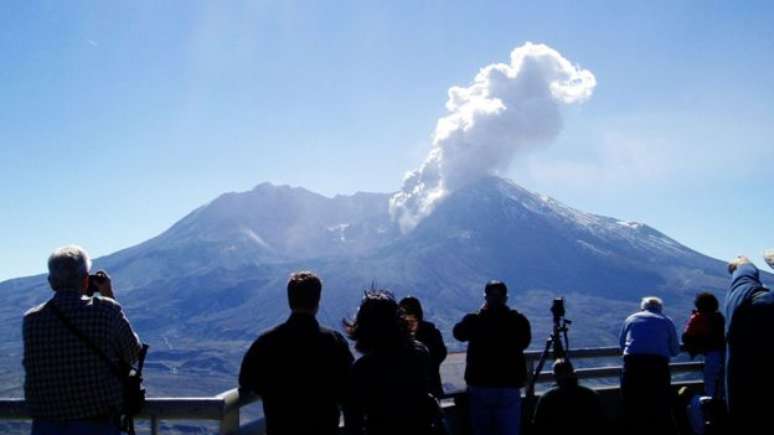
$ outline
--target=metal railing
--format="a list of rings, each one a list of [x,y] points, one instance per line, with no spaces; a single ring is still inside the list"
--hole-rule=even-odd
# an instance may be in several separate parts
[[[161,420],[213,421],[218,423],[218,434],[235,434],[240,432],[240,411],[242,407],[259,400],[257,396],[233,389],[211,397],[149,398],[137,419],[149,420],[151,434],[155,435],[159,433]],[[30,420],[23,398],[0,398],[0,420]],[[569,357],[576,360],[580,359],[611,358],[620,357],[620,349],[616,347],[577,349],[569,351]],[[620,376],[622,369],[620,365],[584,368],[575,369],[579,379],[602,379]],[[672,374],[702,371],[703,362],[679,362],[669,364]],[[538,351],[525,352],[528,367],[531,374],[541,355]],[[549,371],[542,371],[538,377],[538,382],[547,382],[553,380],[553,374]],[[448,361],[456,359],[452,364],[459,364],[464,353],[451,353]],[[461,391],[453,391],[444,396],[450,399],[465,393]],[[254,429],[251,433],[261,433],[261,429]]]
[[[213,397],[185,397],[163,398],[148,398],[142,411],[136,418],[149,421],[151,434],[155,435],[160,433],[160,424],[162,420],[197,420],[218,422],[218,434],[237,434],[240,428],[240,408],[260,399],[253,394],[242,392],[235,388]],[[0,420],[29,420],[30,418],[23,399],[13,398],[1,398],[0,403]]]
[[[617,347],[601,347],[597,348],[584,348],[572,350],[568,352],[569,357],[574,360],[583,359],[606,358],[613,358],[621,356],[621,350]],[[583,368],[578,368],[575,370],[579,379],[601,379],[615,377],[620,377],[623,369],[619,364],[614,366]],[[703,370],[703,362],[675,362],[670,364],[670,370],[672,374],[695,372]],[[533,373],[536,365],[542,353],[538,351],[525,352],[525,356],[528,365],[529,373]],[[550,371],[542,371],[538,377],[538,382],[546,382],[553,380],[553,373]],[[549,352],[548,359],[553,359],[553,354]],[[684,346],[680,352],[685,352]]]

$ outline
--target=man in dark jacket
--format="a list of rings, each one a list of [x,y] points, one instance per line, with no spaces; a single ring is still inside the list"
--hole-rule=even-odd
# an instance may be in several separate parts
[[[731,419],[731,425],[738,434],[748,434],[769,433],[771,429],[770,401],[766,399],[774,389],[774,379],[771,375],[771,368],[774,361],[774,343],[768,335],[774,328],[774,294],[764,288],[760,281],[758,269],[745,257],[740,257],[729,263],[729,271],[732,275],[731,285],[726,297],[727,341],[726,379],[727,385],[726,395]]]
[[[291,315],[286,322],[260,335],[251,346],[243,360],[239,377],[240,387],[261,396],[266,420],[266,430],[268,435],[333,435],[337,431],[340,413],[339,407],[345,400],[353,358],[346,341],[341,334],[320,326],[315,317],[318,310],[322,285],[318,277],[308,271],[291,274],[287,289]]]
[[[432,370],[432,394],[438,398],[442,397],[443,391],[442,382],[440,374],[440,368],[447,355],[447,349],[444,343],[442,335],[433,323],[424,320],[424,313],[420,301],[415,297],[409,296],[402,299],[399,304],[403,317],[406,322],[413,337],[418,341],[426,346],[429,352],[430,356]]]
[[[507,288],[503,282],[491,281],[486,285],[485,292],[486,302],[479,312],[466,315],[453,329],[454,337],[461,341],[469,341],[466,359],[465,379],[468,386],[472,426],[476,435],[516,435],[520,434],[521,412],[521,389],[524,385],[527,377],[526,363],[523,352],[531,341],[531,327],[526,317],[507,306]]]

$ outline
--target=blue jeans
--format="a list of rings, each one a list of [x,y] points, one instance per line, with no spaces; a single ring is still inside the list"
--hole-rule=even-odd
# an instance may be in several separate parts
[[[471,421],[474,435],[519,435],[521,422],[521,390],[517,388],[498,388],[469,386],[468,390]]]
[[[33,420],[32,426],[31,435],[120,435],[120,430],[115,424],[107,421],[103,422],[84,420],[56,421]]]

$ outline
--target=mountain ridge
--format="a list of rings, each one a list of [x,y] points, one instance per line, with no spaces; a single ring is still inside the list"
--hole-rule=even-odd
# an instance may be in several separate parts
[[[389,215],[389,194],[365,192],[327,197],[302,188],[261,183],[249,191],[225,193],[191,212],[160,234],[144,242],[94,260],[94,269],[104,268],[113,276],[119,299],[137,331],[155,350],[149,356],[149,384],[154,394],[216,393],[232,386],[241,356],[257,333],[287,317],[285,286],[290,272],[309,269],[319,273],[324,283],[320,321],[335,328],[342,317],[352,317],[364,290],[373,284],[391,289],[399,296],[414,294],[422,300],[427,314],[441,329],[451,349],[460,348],[449,333],[455,321],[480,306],[484,282],[496,278],[508,283],[511,303],[531,319],[534,337],[546,336],[550,330],[550,298],[565,295],[576,346],[614,345],[621,320],[638,308],[639,297],[652,294],[664,298],[667,311],[679,325],[689,316],[694,293],[709,290],[721,297],[729,281],[724,262],[692,250],[646,224],[587,213],[498,177],[487,177],[449,194],[413,231],[403,234]],[[51,296],[44,274],[0,282],[0,319],[4,334],[0,341],[0,384],[21,386],[21,313]],[[772,275],[763,272],[764,280],[772,281]]]

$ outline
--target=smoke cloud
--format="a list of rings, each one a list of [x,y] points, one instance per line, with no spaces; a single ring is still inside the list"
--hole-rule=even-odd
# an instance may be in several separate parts
[[[561,105],[582,102],[590,97],[596,84],[596,79],[591,72],[572,64],[554,49],[542,44],[527,43],[512,50],[510,63],[491,64],[481,69],[469,87],[450,87],[446,107],[449,113],[438,120],[430,153],[420,168],[406,174],[401,191],[390,199],[390,213],[404,232],[410,231],[450,193],[484,176],[497,174],[507,169],[516,155],[550,142],[558,135],[562,126]]]

